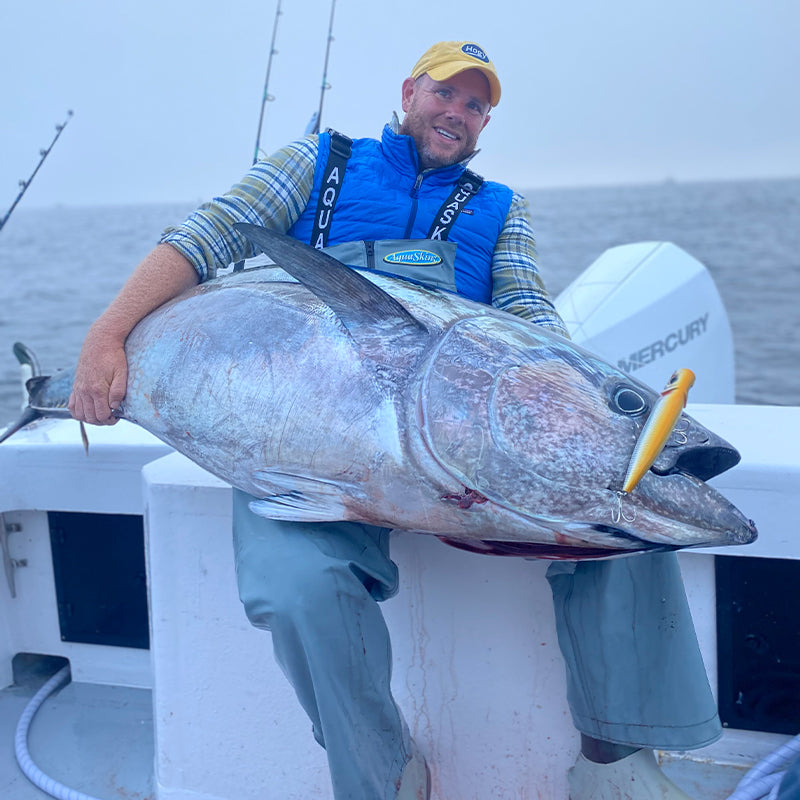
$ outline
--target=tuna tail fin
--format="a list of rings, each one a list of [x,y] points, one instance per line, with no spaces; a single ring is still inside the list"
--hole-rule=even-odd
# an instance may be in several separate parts
[[[32,422],[43,417],[72,418],[67,405],[71,389],[74,375],[73,370],[55,373],[53,376],[35,375],[27,380],[25,385],[28,393],[28,404],[19,418],[0,434],[0,443],[8,439],[15,433]]]
[[[38,360],[33,350],[23,343],[15,341],[12,351],[22,369],[23,379],[28,395],[28,406],[24,408],[19,418],[0,433],[0,444],[15,433],[37,419],[43,416],[40,410],[30,405],[30,382],[42,374]],[[29,378],[26,382],[25,378],[26,373]]]
[[[37,358],[33,350],[23,343],[19,342],[15,342],[13,346],[12,350],[20,365],[28,369],[32,378],[41,374],[41,369]]]
[[[32,422],[44,416],[39,410],[28,406],[23,411],[18,419],[4,430],[0,435],[0,443],[4,442],[14,434]]]

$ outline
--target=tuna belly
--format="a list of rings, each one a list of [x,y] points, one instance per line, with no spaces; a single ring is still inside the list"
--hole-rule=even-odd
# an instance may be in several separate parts
[[[351,341],[325,310],[287,307],[274,298],[261,302],[264,292],[238,291],[201,294],[144,320],[128,339],[129,379],[124,414],[202,466],[233,485],[261,497],[268,489],[286,491],[285,478],[269,480],[268,474],[314,478],[347,486],[362,483],[399,449],[392,403],[354,350]],[[250,312],[243,315],[241,305],[254,304]]]

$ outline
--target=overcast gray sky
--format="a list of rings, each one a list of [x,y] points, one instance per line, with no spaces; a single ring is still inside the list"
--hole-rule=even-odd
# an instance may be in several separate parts
[[[487,177],[521,188],[735,178],[800,176],[800,2],[796,0],[621,0],[587,1],[487,0],[376,2],[337,0],[323,122],[353,136],[376,136],[393,110],[399,110],[400,85],[421,53],[437,39],[476,40],[496,63],[504,95],[480,141],[482,152],[472,165]],[[0,11],[0,217],[17,196],[17,180],[28,176],[69,108],[76,112],[24,199],[26,206],[203,200],[226,189],[248,169],[254,147],[276,1],[144,0],[39,0],[26,4],[5,0]],[[318,104],[331,0],[283,0],[269,90],[275,99],[267,108],[261,147],[268,152],[301,135]]]

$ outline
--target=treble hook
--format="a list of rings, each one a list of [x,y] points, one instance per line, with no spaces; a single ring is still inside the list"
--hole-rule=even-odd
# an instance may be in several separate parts
[[[672,435],[676,437],[676,441],[674,445],[669,446],[682,446],[688,443],[688,437],[687,433],[689,429],[689,422],[685,417],[681,417],[675,427],[673,428]]]
[[[622,521],[630,524],[636,521],[636,510],[634,506],[630,509],[631,516],[626,516],[622,503],[622,498],[630,493],[620,490],[613,492],[616,499],[616,506],[612,507],[611,516],[614,524],[618,524]]]

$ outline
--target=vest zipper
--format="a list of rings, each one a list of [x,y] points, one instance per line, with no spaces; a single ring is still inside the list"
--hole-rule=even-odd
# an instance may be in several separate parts
[[[364,242],[365,246],[366,262],[368,269],[375,269],[375,241],[368,240]]]
[[[413,186],[410,192],[410,196],[412,199],[412,206],[406,229],[403,238],[407,239],[410,238],[411,231],[415,220],[418,205],[417,194],[418,191],[424,176],[424,173],[419,173],[416,178]]]

